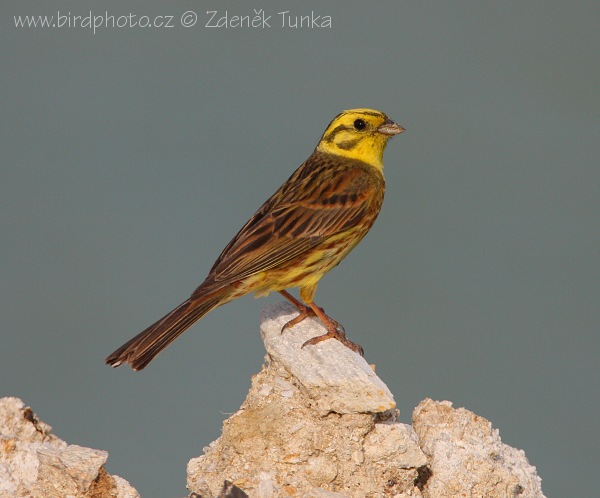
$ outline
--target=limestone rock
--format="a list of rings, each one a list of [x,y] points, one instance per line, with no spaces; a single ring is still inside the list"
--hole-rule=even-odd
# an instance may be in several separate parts
[[[537,475],[534,467],[529,464],[523,451],[512,448],[502,443],[497,429],[493,429],[489,421],[463,408],[454,409],[449,401],[436,402],[426,398],[413,412],[413,425],[419,438],[420,446],[428,457],[431,474],[424,488],[423,497],[440,498],[461,496],[499,498],[544,498],[541,487],[541,480]]]
[[[204,454],[188,462],[188,488],[202,498],[222,497],[225,483],[253,498],[301,497],[306,498],[439,498],[461,496],[470,497],[543,498],[539,478],[527,461],[523,452],[504,445],[488,421],[464,409],[453,410],[450,403],[424,400],[414,412],[413,427],[398,422],[392,394],[361,357],[334,340],[326,340],[314,346],[301,347],[306,340],[326,331],[318,321],[308,319],[281,334],[281,327],[297,313],[286,303],[265,308],[262,315],[261,332],[268,353],[262,371],[253,377],[251,389],[240,410],[223,423],[222,436],[204,449]]]
[[[102,466],[107,461],[108,453],[75,445],[69,445],[51,433],[52,428],[37,418],[35,414],[19,398],[0,398],[0,498],[30,497],[61,498],[67,497],[96,498],[139,498],[139,494],[124,479],[107,474]]]
[[[191,460],[188,465],[188,489],[204,497],[217,497],[225,479],[230,481],[252,497],[271,497],[298,496],[320,498],[337,497],[394,496],[404,492],[406,496],[422,496],[415,486],[419,468],[428,462],[418,445],[416,435],[410,426],[396,422],[397,413],[391,393],[361,356],[349,350],[335,340],[327,340],[315,346],[300,347],[304,341],[317,334],[325,333],[325,329],[316,321],[308,320],[281,334],[281,326],[295,315],[288,305],[277,305],[266,309],[263,315],[261,330],[268,353],[262,371],[253,378],[251,389],[241,409],[224,423],[222,436],[205,449],[204,455]]]
[[[328,340],[302,348],[302,344],[309,339],[327,332],[317,319],[307,319],[282,333],[282,326],[295,317],[299,312],[289,303],[280,303],[263,310],[261,318],[261,333],[267,352],[272,359],[282,364],[300,384],[308,397],[313,398],[313,406],[324,414],[329,412],[344,413],[379,413],[394,409],[396,405],[392,394],[384,383],[375,374],[372,369],[358,353],[352,351],[336,340]]]

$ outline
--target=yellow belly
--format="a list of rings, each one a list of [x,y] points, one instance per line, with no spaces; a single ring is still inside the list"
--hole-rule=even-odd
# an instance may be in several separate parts
[[[308,252],[283,265],[251,276],[245,279],[244,287],[254,290],[256,297],[267,295],[271,292],[292,288],[316,288],[319,281],[325,274],[339,264],[362,238],[364,234],[356,231],[351,233],[344,233],[331,238]]]

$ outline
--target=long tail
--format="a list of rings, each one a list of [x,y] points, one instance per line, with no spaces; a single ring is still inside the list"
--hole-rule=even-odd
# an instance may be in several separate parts
[[[106,363],[116,368],[125,362],[137,371],[142,369],[157,355],[193,324],[207,313],[216,307],[227,302],[231,290],[228,286],[198,298],[191,297],[155,323],[124,344],[105,359]]]

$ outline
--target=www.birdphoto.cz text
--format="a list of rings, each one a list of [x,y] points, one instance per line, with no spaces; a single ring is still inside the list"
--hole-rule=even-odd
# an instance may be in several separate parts
[[[210,10],[200,14],[194,11],[189,10],[181,14],[168,14],[148,15],[132,13],[120,15],[108,12],[96,13],[90,10],[84,14],[76,14],[71,12],[58,11],[53,15],[14,15],[14,24],[16,28],[47,29],[90,29],[94,34],[101,29],[132,28],[157,28],[168,29],[181,27],[185,28],[232,29],[266,29],[270,28],[311,29],[332,28],[332,17],[328,15],[323,15],[313,11],[309,13],[297,13],[289,11],[282,11],[270,14],[261,9],[254,9],[250,14],[236,14],[226,10]]]

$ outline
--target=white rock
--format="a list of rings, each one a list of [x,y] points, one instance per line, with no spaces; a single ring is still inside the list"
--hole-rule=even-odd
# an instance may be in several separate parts
[[[57,496],[82,496],[87,492],[98,475],[100,467],[106,462],[108,455],[106,451],[95,450],[75,445],[70,445],[65,448],[41,448],[37,450],[37,455],[39,464],[37,481],[34,489],[44,490],[48,495]]]
[[[81,497],[108,498],[140,498],[137,492],[125,479],[108,475],[103,467],[108,457],[108,452],[68,444],[51,433],[52,428],[40,420],[19,398],[1,398],[0,403],[0,443],[2,447],[0,454],[0,498],[40,497],[49,498]]]
[[[428,495],[442,498],[460,496],[484,496],[488,498],[544,498],[541,487],[541,479],[537,476],[535,468],[529,464],[523,451],[512,448],[502,443],[497,429],[493,429],[489,421],[463,408],[454,409],[449,401],[437,402],[426,398],[413,412],[413,425],[418,436],[421,447],[428,457],[431,475],[426,484]]]
[[[328,340],[313,346],[301,347],[305,340],[326,331],[318,321],[308,320],[281,334],[281,327],[295,315],[291,307],[285,304],[270,307],[263,313],[262,332],[268,354],[261,372],[253,376],[251,389],[240,410],[224,422],[222,436],[207,448],[203,456],[190,460],[188,467],[188,489],[207,497],[219,497],[224,480],[230,481],[252,497],[355,498],[393,496],[405,491],[414,497],[422,496],[414,484],[420,466],[426,464],[426,458],[418,446],[414,432],[409,426],[393,422],[397,414],[392,395],[364,359],[335,340]]]
[[[328,330],[316,319],[309,318],[282,333],[282,326],[299,314],[292,305],[285,302],[264,308],[261,317],[261,333],[267,351],[272,358],[279,362],[301,383],[309,397],[314,400],[316,408],[324,413],[332,412],[341,413],[379,413],[394,409],[396,405],[392,394],[384,383],[375,374],[367,362],[357,353],[352,351],[335,339],[330,339],[302,348],[303,343],[316,335],[325,334]]]
[[[370,432],[365,439],[364,448],[365,457],[372,461],[377,461],[381,463],[386,463],[390,466],[402,468],[420,467],[427,464],[427,458],[418,446],[418,439],[414,430],[410,425],[394,422],[376,424],[373,431]]]

